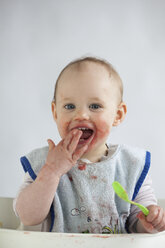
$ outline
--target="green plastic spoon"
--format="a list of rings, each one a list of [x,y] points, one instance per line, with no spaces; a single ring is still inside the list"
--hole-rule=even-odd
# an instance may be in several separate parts
[[[149,210],[147,208],[140,204],[133,201],[129,200],[128,195],[124,188],[123,188],[119,182],[115,181],[114,181],[112,185],[115,192],[119,197],[125,201],[130,203],[139,207],[146,217],[149,213]]]

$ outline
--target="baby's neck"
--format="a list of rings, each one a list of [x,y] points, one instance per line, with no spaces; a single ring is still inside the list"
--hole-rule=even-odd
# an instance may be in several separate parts
[[[84,154],[81,158],[84,159],[86,159],[93,163],[99,162],[103,156],[107,156],[108,150],[108,148],[106,144],[105,147],[101,150],[96,152],[96,151]]]

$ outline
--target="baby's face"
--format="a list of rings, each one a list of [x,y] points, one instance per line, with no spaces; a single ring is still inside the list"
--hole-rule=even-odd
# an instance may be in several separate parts
[[[61,138],[65,138],[66,134],[68,134],[71,130],[76,129],[82,129],[83,134],[79,142],[79,146],[85,145],[88,138],[93,134],[93,138],[86,153],[86,154],[97,153],[104,153],[106,149],[105,143],[113,125],[117,125],[116,121],[118,117],[118,107],[120,103],[118,95],[118,89],[116,83],[111,80],[107,69],[102,66],[95,63],[89,63],[89,62],[84,65],[79,70],[74,68],[68,68],[63,74],[59,81],[58,86],[56,97],[56,106],[53,102],[53,115],[57,125]]]

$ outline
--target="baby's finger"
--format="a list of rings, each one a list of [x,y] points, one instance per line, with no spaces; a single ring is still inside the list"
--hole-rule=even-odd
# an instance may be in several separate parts
[[[93,138],[93,136],[91,136],[86,142],[86,144],[80,148],[76,150],[73,156],[71,157],[76,161],[85,153],[89,146],[89,145],[91,142]]]
[[[49,151],[53,149],[55,146],[54,142],[50,139],[47,140],[49,147]]]
[[[165,231],[165,224],[163,227],[158,230],[160,232]]]
[[[88,148],[88,145],[86,145],[76,150],[72,157],[73,161],[76,162],[77,162],[77,161],[85,152]]]
[[[158,230],[159,232],[164,231],[165,231],[165,214],[162,221],[162,228],[161,226]]]
[[[161,208],[160,207],[159,215],[157,219],[155,220],[153,224],[155,229],[159,230],[157,231],[161,230],[162,230],[162,229],[165,225],[165,214],[163,209]]]
[[[79,141],[82,134],[82,131],[78,130],[74,130],[73,135],[73,137],[70,144],[69,143],[68,148],[69,152],[73,153],[75,150],[77,146]]]
[[[158,214],[157,215],[152,222],[152,223],[155,228],[158,224],[159,226],[159,224],[161,221],[163,217],[163,212],[161,208],[158,209]]]
[[[146,216],[146,220],[149,222],[152,222],[152,225],[157,218],[159,214],[160,208],[161,207],[156,206],[152,206],[147,209],[149,209],[149,213],[147,217]]]
[[[68,146],[70,143],[74,134],[75,134],[77,130],[72,130],[72,131],[68,133],[63,141],[63,145],[64,149],[68,149]]]

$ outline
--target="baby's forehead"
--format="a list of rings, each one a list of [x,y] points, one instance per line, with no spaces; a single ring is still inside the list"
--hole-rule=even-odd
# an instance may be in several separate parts
[[[63,72],[61,76],[61,81],[68,81],[68,78],[72,78],[76,75],[77,77],[77,74],[80,79],[81,77],[81,76],[88,73],[89,74],[98,75],[98,72],[101,79],[104,80],[105,78],[109,80],[111,88],[112,87],[116,87],[120,89],[121,87],[121,81],[119,77],[112,67],[111,69],[109,65],[101,63],[101,62],[86,61],[82,61],[80,62],[74,63],[68,66]]]
[[[107,64],[101,61],[79,61],[75,63],[74,62],[70,64],[66,67],[64,69],[61,73],[58,79],[56,84],[56,88],[55,95],[57,94],[57,88],[61,87],[63,84],[64,88],[68,81],[69,81],[75,78],[75,76],[78,84],[79,79],[78,81],[77,78],[80,79],[81,79],[81,77],[87,74],[98,76],[101,78],[100,82],[106,78],[110,83],[110,87],[115,87],[117,90],[120,98],[122,99],[122,90],[123,92],[122,86],[122,82],[118,74],[113,68],[110,64]]]
[[[107,67],[99,63],[88,61],[84,61],[82,62],[81,62],[69,65],[62,73],[60,79],[59,77],[59,81],[63,81],[64,82],[69,80],[67,79],[72,79],[75,77],[80,79],[85,76],[90,75],[94,77],[96,76],[100,77],[101,80],[104,80],[105,78],[110,81],[115,80],[114,74],[109,71]],[[78,81],[77,82],[78,84]]]
[[[78,72],[89,71],[87,72],[92,71],[98,70],[101,71],[105,74],[110,74],[108,70],[108,68],[106,68],[106,66],[98,62],[88,61],[79,61],[81,62],[74,63],[67,67],[69,68],[66,68],[66,73],[67,71],[71,73]]]

